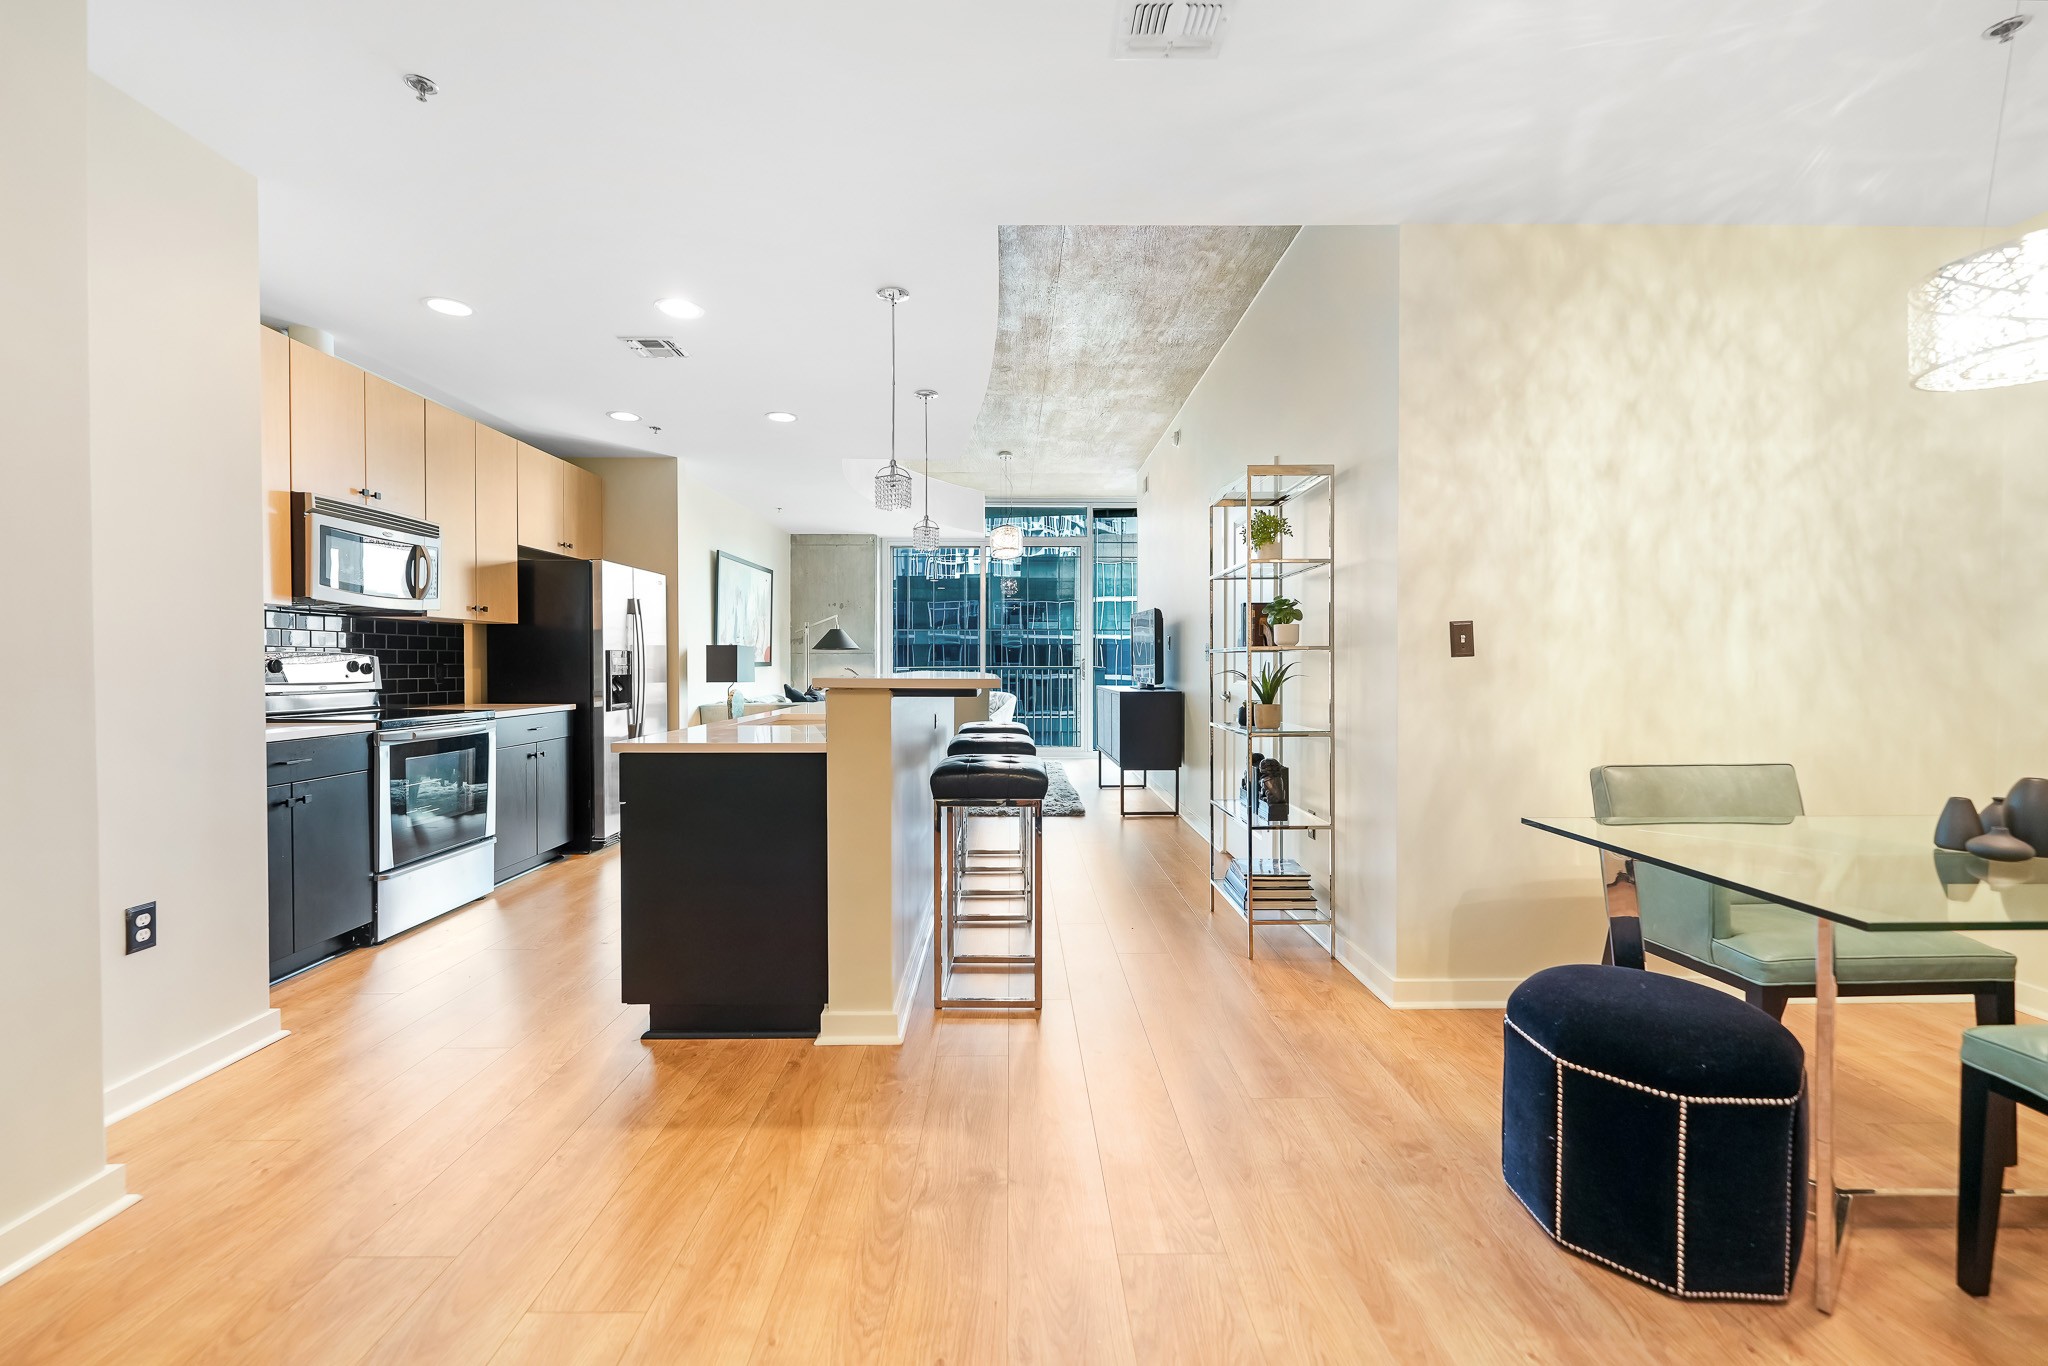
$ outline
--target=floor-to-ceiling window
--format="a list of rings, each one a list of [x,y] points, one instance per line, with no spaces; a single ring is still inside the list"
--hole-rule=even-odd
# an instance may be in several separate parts
[[[1062,506],[990,507],[988,526],[1013,521],[1025,532],[1024,552],[1013,560],[990,560],[982,544],[953,544],[928,553],[898,542],[888,545],[892,621],[891,666],[896,671],[993,672],[1017,699],[1016,719],[1027,725],[1039,746],[1085,747],[1091,744],[1092,687],[1130,682],[1128,622],[1135,603],[1135,512],[1128,507]]]

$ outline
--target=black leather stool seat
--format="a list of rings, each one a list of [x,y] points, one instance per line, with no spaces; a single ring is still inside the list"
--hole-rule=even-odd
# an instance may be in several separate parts
[[[1023,724],[1015,722],[981,721],[970,721],[958,726],[958,734],[1012,734],[1029,737],[1029,728]]]
[[[1807,1194],[1805,1061],[1799,1040],[1769,1015],[1733,997],[1673,976],[1622,967],[1569,965],[1538,972],[1513,991],[1506,1010],[1502,1124],[1503,1172],[1508,1185],[1548,1234],[1565,1247],[1656,1288],[1686,1298],[1782,1300],[1789,1294],[1805,1236]]]
[[[959,735],[949,743],[948,756],[983,755],[1031,757],[1037,754],[1035,746],[1027,737],[1002,734]]]
[[[930,780],[931,795],[936,800],[951,801],[1042,800],[1047,790],[1047,775],[1043,764],[1035,758],[1004,755],[965,755],[947,759],[933,769]]]

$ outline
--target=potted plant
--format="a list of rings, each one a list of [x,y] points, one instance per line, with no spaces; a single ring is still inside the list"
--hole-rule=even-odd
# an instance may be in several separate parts
[[[1246,679],[1252,700],[1249,710],[1249,729],[1256,731],[1278,730],[1282,725],[1281,688],[1298,667],[1297,663],[1290,662],[1283,665],[1268,663]]]
[[[1277,596],[1266,604],[1268,622],[1271,628],[1273,645],[1283,647],[1298,646],[1303,615],[1298,601],[1284,596]]]
[[[1281,538],[1292,533],[1291,525],[1282,514],[1266,509],[1259,509],[1251,514],[1248,525],[1249,539],[1252,549],[1252,558],[1256,560],[1272,560],[1280,557]]]

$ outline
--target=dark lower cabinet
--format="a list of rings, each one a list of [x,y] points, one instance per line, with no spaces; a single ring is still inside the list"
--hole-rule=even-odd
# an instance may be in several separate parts
[[[359,737],[359,750],[325,758],[320,769],[354,761],[354,770],[268,786],[269,912],[271,971],[273,981],[352,946],[371,924],[374,904],[372,836],[368,736]],[[294,760],[273,761],[273,773],[288,766]]]
[[[495,878],[500,882],[548,862],[569,842],[571,821],[570,748],[566,735],[498,748],[497,754]]]
[[[292,828],[292,793],[289,783],[267,788],[270,962],[275,964],[290,958],[294,952]]]

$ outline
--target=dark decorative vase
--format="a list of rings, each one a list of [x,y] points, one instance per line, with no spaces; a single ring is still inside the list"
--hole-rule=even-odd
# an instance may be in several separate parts
[[[2021,778],[2012,788],[2005,799],[2007,825],[2013,836],[2039,850],[2048,847],[2048,778]]]
[[[2035,853],[2034,847],[2018,839],[1999,826],[1967,842],[1967,852],[1990,861],[2014,863],[2031,859]]]
[[[1933,842],[1937,848],[1955,851],[1965,850],[1969,840],[1976,838],[1985,832],[1976,807],[1967,797],[1952,797],[1946,803],[1938,820]]]
[[[2008,819],[2007,808],[2003,797],[1993,799],[1982,808],[1979,813],[1980,823],[1986,832],[1996,828],[2006,828]]]

